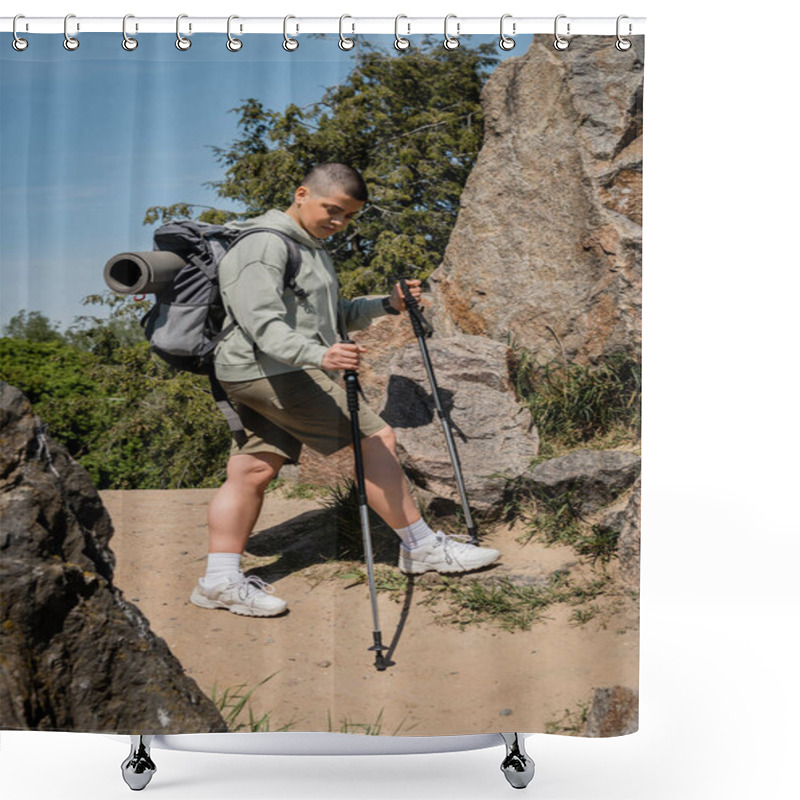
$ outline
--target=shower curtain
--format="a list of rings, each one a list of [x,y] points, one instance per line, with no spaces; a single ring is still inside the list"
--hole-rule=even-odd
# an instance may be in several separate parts
[[[514,50],[500,49],[496,36],[466,36],[450,51],[436,37],[413,37],[408,49],[396,49],[394,37],[362,35],[348,50],[332,35],[307,36],[291,51],[279,35],[248,36],[238,51],[218,35],[195,36],[186,50],[167,34],[144,35],[135,50],[121,47],[119,34],[82,34],[79,49],[66,49],[61,36],[35,36],[24,51],[2,48],[2,301],[3,518],[0,728],[63,731],[176,733],[282,731],[428,736],[517,731],[612,737],[637,730],[641,347],[641,234],[643,37],[620,50],[613,36],[577,36],[561,51],[545,36],[518,36]],[[156,295],[111,292],[103,268],[115,254],[153,252],[153,232],[180,218],[233,227],[270,212],[308,238],[310,230],[287,213],[311,169],[330,162],[347,164],[363,178],[369,196],[343,231],[318,236],[336,270],[339,296],[359,321],[350,334],[364,348],[359,365],[361,415],[376,414],[389,425],[413,506],[447,552],[464,552],[469,527],[499,557],[469,571],[403,571],[399,533],[378,514],[369,512],[371,559],[366,554],[351,447],[325,455],[306,445],[258,495],[260,505],[241,558],[242,590],[282,598],[287,608],[266,618],[199,606],[189,600],[208,567],[209,519],[238,458],[205,376],[174,369],[151,351],[140,322]],[[408,310],[386,309],[400,277],[420,281],[428,336],[416,336]],[[439,412],[424,359],[427,348],[444,414]],[[299,307],[284,293],[288,325],[298,325]],[[384,648],[376,669],[376,618]]]

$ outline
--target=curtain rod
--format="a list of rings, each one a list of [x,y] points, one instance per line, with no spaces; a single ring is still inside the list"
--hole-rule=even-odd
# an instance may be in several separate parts
[[[344,17],[236,17],[231,20],[231,31],[237,34],[296,34],[326,33],[365,34],[444,35],[446,26],[449,36],[500,33],[501,17],[464,17],[449,15],[446,23],[444,17],[366,17],[345,15]],[[66,17],[27,17],[21,14],[16,22],[16,33],[21,34],[65,34],[65,26],[72,37],[83,33],[122,32],[123,22],[121,17],[82,17],[76,14]],[[639,35],[645,32],[645,17],[574,17],[558,15],[558,30],[561,35]],[[556,17],[519,17],[504,14],[502,26],[507,36],[530,34],[554,34]],[[176,17],[138,17],[129,14],[125,27],[128,36],[146,33],[175,33],[179,24]],[[200,17],[181,14],[180,31],[183,36],[198,33],[228,33],[229,17]],[[14,17],[0,17],[0,31],[11,32],[14,28]]]

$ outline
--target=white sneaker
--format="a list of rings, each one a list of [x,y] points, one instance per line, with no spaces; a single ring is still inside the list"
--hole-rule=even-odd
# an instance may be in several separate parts
[[[462,541],[465,536],[448,536],[437,530],[434,542],[410,551],[401,544],[398,565],[401,571],[412,574],[419,574],[432,570],[442,573],[466,572],[478,569],[496,561],[501,555],[498,550],[479,546]]]
[[[248,616],[267,617],[282,613],[287,608],[287,603],[274,595],[274,588],[256,576],[252,575],[234,581],[228,579],[212,588],[205,588],[201,581],[195,586],[189,601],[202,608],[213,609],[224,608],[236,614]]]

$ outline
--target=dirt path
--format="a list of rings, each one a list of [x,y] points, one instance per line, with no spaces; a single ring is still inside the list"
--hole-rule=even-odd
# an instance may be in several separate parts
[[[429,595],[419,577],[405,595],[380,592],[379,605],[384,643],[393,643],[393,668],[377,673],[367,648],[371,645],[372,619],[367,585],[355,578],[339,575],[342,564],[332,560],[318,500],[288,499],[278,490],[268,495],[244,564],[275,585],[277,595],[289,602],[289,613],[277,618],[259,619],[200,609],[187,601],[195,582],[204,573],[207,542],[206,509],[214,490],[101,491],[116,530],[111,544],[117,558],[115,580],[127,599],[138,606],[204,692],[245,684],[250,688],[268,676],[275,675],[254,693],[251,705],[255,717],[269,712],[272,730],[288,724],[296,731],[361,730],[358,726],[379,723],[381,734],[430,735],[485,733],[502,730],[543,731],[546,724],[590,701],[594,688],[620,684],[637,688],[638,638],[635,604],[606,603],[604,612],[581,626],[569,620],[573,609],[563,603],[547,608],[546,619],[526,631],[507,632],[492,624],[470,624],[464,628],[440,622],[442,607],[422,604]],[[542,579],[560,569],[576,570],[576,557],[572,549],[517,543],[519,532],[506,527],[492,530],[486,542],[502,551],[503,559],[493,572],[523,583]],[[397,572],[388,564],[378,568],[389,577]]]

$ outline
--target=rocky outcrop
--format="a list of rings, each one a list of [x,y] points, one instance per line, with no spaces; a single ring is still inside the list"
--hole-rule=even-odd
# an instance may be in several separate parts
[[[641,479],[634,485],[634,489],[621,521],[620,534],[618,541],[618,552],[621,574],[628,584],[638,589],[640,582],[641,521]]]
[[[617,351],[640,355],[641,279],[642,114],[643,37],[632,37],[633,47],[623,54],[615,49],[613,37],[575,37],[567,51],[556,52],[547,37],[535,37],[530,49],[523,57],[509,59],[498,66],[484,87],[485,141],[461,198],[461,209],[442,264],[431,276],[435,324],[446,335],[459,331],[505,341],[507,336],[534,353],[540,361],[561,359],[583,363]]]
[[[106,732],[180,733],[222,731],[227,729],[215,706],[186,674],[163,640],[153,634],[145,617],[113,584],[114,556],[108,545],[113,533],[111,521],[85,470],[62,447],[47,436],[22,392],[0,381],[0,427],[3,441],[0,477],[0,728]]]
[[[635,454],[619,451],[576,450],[563,456],[546,461],[536,466],[530,473],[529,480],[536,494],[556,502],[568,504],[573,513],[580,516],[589,515],[611,503],[637,480],[640,472],[641,458]]]
[[[475,509],[490,514],[497,512],[503,504],[507,482],[524,474],[538,451],[538,434],[532,424],[530,411],[517,400],[508,375],[508,347],[485,338],[461,335],[428,340],[428,348],[444,410],[448,415],[470,505]],[[386,387],[381,414],[394,429],[398,440],[398,453],[407,475],[426,491],[459,507],[461,503],[454,477],[454,470],[418,345],[413,344],[398,352],[389,364],[391,376]]]
[[[638,711],[639,695],[637,690],[619,686],[595,689],[592,705],[588,715],[585,736],[590,737],[611,737],[625,735],[637,732],[639,725]]]
[[[484,88],[485,135],[481,151],[461,196],[460,211],[441,265],[430,278],[431,293],[428,311],[437,333],[429,341],[439,382],[453,406],[453,421],[465,436],[455,435],[471,500],[482,509],[496,508],[502,495],[498,475],[511,478],[520,475],[520,464],[538,449],[538,438],[508,389],[506,355],[473,344],[482,339],[505,348],[507,340],[531,350],[536,361],[591,363],[606,355],[622,352],[640,359],[641,284],[642,89],[644,37],[632,37],[633,46],[627,53],[616,50],[613,37],[575,37],[567,51],[556,52],[547,37],[536,37],[527,54],[506,60],[495,69]],[[369,347],[360,378],[370,403],[396,427],[404,468],[416,485],[449,504],[455,499],[451,465],[435,415],[410,324],[405,316],[380,318],[353,338]],[[592,515],[631,485],[638,475],[638,457],[617,466],[594,465],[582,486],[576,512]],[[325,461],[306,450],[300,470],[302,480],[332,483],[352,473],[352,454],[346,453]],[[571,455],[566,461],[540,466],[534,480],[556,495],[576,482],[576,474],[556,475],[552,484],[546,474],[584,457]],[[626,459],[626,453],[586,458]],[[458,364],[464,358],[471,375]]]
[[[638,591],[640,580],[641,507],[641,478],[638,478],[633,485],[630,495],[626,498],[622,498],[621,502],[606,509],[599,524],[601,528],[612,531],[617,534],[617,553],[621,578],[629,588]]]

